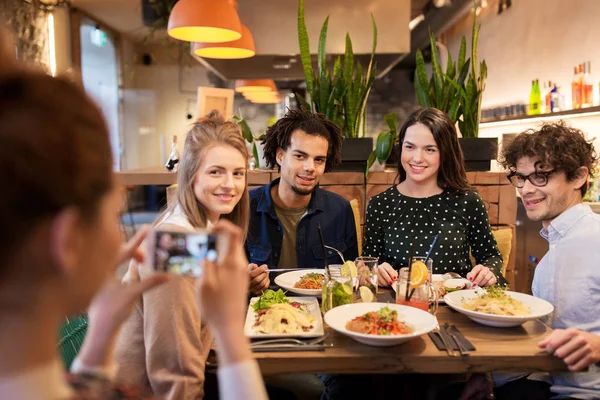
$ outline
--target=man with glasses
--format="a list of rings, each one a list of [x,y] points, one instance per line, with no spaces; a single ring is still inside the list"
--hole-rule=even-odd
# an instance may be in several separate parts
[[[598,158],[592,144],[585,139],[584,133],[560,122],[553,124],[545,124],[537,131],[531,130],[520,134],[504,147],[500,163],[510,171],[508,178],[517,189],[529,218],[542,223],[541,235],[549,242],[549,250],[536,267],[532,288],[533,295],[545,299],[556,308],[547,323],[555,330],[538,343],[540,348],[564,360],[571,372],[544,374],[535,374],[515,380],[495,389],[497,399],[548,399],[559,394],[559,398],[590,399],[600,399],[600,374],[598,370],[600,355],[600,216],[595,214],[588,205],[583,203],[583,198],[588,188],[588,179],[595,175]],[[478,389],[486,394],[485,383],[481,378],[478,384],[473,381],[465,391]]]

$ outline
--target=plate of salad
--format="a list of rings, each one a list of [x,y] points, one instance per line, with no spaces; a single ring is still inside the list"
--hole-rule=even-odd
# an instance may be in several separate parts
[[[254,297],[250,301],[245,322],[244,331],[247,336],[254,339],[263,338],[292,337],[312,338],[324,335],[324,328],[318,300],[314,297],[287,297],[284,291],[280,289],[275,291],[269,289],[259,297]]]

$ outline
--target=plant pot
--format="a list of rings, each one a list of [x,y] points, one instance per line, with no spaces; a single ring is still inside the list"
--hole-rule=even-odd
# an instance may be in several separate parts
[[[364,172],[367,164],[367,161],[373,149],[373,138],[369,137],[364,138],[344,138],[342,146],[342,160],[341,164],[334,168],[334,171],[359,171]]]
[[[383,165],[384,169],[397,169],[400,156],[400,147],[398,143],[397,143],[393,145],[392,151],[390,155]]]
[[[459,138],[459,142],[465,159],[465,167],[466,171],[489,171],[491,168],[491,161],[497,158],[498,138]]]

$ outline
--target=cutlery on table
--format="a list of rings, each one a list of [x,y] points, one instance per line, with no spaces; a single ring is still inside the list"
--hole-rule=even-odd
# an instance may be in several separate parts
[[[458,338],[453,329],[457,329],[451,326],[446,322],[444,326],[444,328],[449,337],[455,342],[458,348],[460,353],[462,356],[469,355],[469,352],[467,348],[463,345],[461,340]]]
[[[432,332],[438,335],[445,347],[446,351],[449,356],[455,356],[452,346],[447,342],[444,336],[441,331],[437,317],[436,318],[436,327],[434,328]]]

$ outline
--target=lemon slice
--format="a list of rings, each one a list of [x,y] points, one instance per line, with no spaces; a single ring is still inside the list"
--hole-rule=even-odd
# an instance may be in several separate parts
[[[352,295],[353,291],[353,287],[347,284],[342,284],[342,288],[344,292],[348,295]]]
[[[373,293],[369,288],[365,286],[360,286],[359,291],[362,302],[373,302],[375,298],[374,297]]]
[[[412,263],[410,281],[410,285],[413,287],[418,287],[426,283],[428,276],[428,269],[426,265],[421,261],[416,261]]]
[[[342,266],[340,270],[340,275],[343,277],[348,277],[353,278],[357,277],[357,269],[356,265],[353,261],[349,260],[342,265]]]

